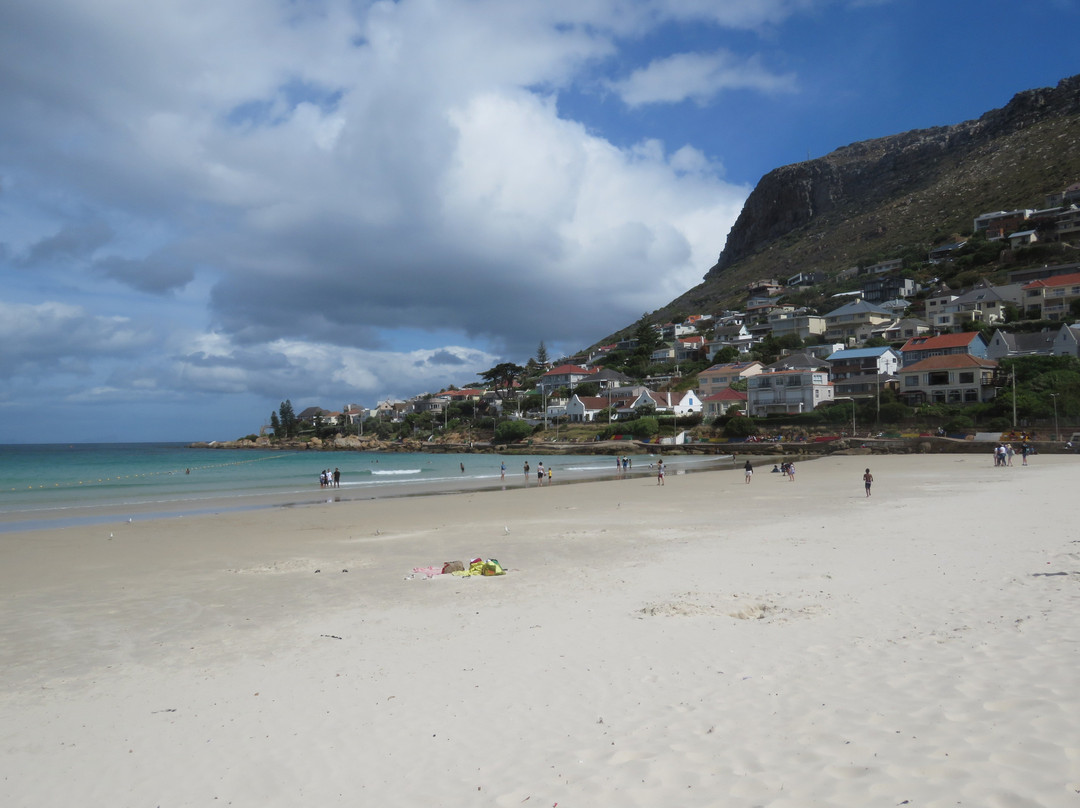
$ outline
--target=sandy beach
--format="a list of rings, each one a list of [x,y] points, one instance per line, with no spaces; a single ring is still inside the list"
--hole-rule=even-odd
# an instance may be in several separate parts
[[[503,490],[310,505],[0,535],[2,766],[0,804],[14,806],[554,806],[1080,806],[1080,545],[1072,497],[1080,485],[1080,464],[1073,456],[1037,456],[1028,467],[996,468],[986,455],[834,457],[798,464],[794,483],[760,464],[749,486],[739,470],[619,480]],[[424,576],[413,569],[474,557],[497,558],[508,573],[497,577]],[[871,466],[874,496],[865,498],[861,474]]]

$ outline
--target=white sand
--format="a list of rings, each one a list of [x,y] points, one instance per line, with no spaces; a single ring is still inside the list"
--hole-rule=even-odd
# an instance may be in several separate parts
[[[662,489],[646,479],[283,509],[1,536],[0,805],[7,806],[663,806],[1080,806],[1080,540],[1075,525],[1080,466],[1073,457],[1036,457],[1028,468],[996,469],[981,455],[830,458],[800,465],[793,484],[761,467],[748,487],[740,471],[670,476]],[[496,556],[510,572],[499,578],[410,578],[411,567]],[[866,464],[875,472],[874,497],[865,499],[860,476]]]

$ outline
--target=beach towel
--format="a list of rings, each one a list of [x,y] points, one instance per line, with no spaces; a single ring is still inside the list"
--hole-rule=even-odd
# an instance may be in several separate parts
[[[442,566],[428,566],[426,567],[414,567],[412,571],[415,574],[423,575],[429,578],[442,574],[443,570]]]
[[[455,572],[451,574],[461,577],[505,575],[505,571],[496,559],[475,559],[470,564],[468,569]]]

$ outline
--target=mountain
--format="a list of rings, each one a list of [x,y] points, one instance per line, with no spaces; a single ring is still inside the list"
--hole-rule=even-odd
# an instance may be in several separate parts
[[[715,265],[706,274],[703,282],[648,317],[658,322],[693,313],[708,313],[743,303],[746,283],[759,278],[787,278],[798,272],[822,271],[829,279],[848,267],[901,256],[924,257],[930,247],[971,232],[975,216],[990,211],[1045,207],[1045,198],[1080,180],[1080,75],[1061,80],[1056,87],[1019,92],[1005,107],[957,125],[912,131],[844,146],[823,157],[775,169],[763,177],[748,198]]]

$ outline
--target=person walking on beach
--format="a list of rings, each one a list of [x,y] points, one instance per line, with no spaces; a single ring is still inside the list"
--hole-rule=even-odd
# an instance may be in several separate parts
[[[871,496],[871,486],[873,481],[873,477],[871,473],[869,468],[866,468],[863,477],[866,498]]]
[[[744,464],[745,483],[750,484],[753,473],[753,467],[749,459]]]
[[[795,480],[795,470],[793,462],[788,462],[786,471],[789,481],[794,482]]]
[[[501,479],[505,481],[506,466],[505,462],[501,462]]]
[[[333,473],[333,479],[334,487],[339,489],[341,474],[340,469],[336,467]]]
[[[537,476],[538,486],[542,486],[544,479],[544,465],[542,461],[539,461],[537,468]]]
[[[661,486],[665,485],[665,470],[664,463],[663,459],[659,459],[657,465],[657,485]]]
[[[524,470],[525,484],[527,488],[529,480],[530,470],[530,466],[528,462],[529,461],[525,461],[524,466]]]

